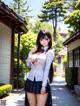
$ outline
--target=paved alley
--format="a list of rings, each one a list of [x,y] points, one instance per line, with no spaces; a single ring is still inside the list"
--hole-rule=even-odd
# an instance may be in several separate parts
[[[54,83],[51,84],[52,93],[53,105],[54,106],[80,106],[80,102],[75,95],[70,92],[66,87],[66,84],[64,79],[60,77],[56,77],[54,80]],[[4,98],[5,101],[6,99],[6,105],[4,106],[24,106],[24,95],[25,97],[24,92],[23,90],[22,92],[18,94],[16,93],[17,94],[11,93],[10,96]]]
[[[52,90],[52,96],[53,102],[53,106],[80,106],[80,102],[75,95],[70,92],[66,87],[66,84],[64,79],[60,77],[56,77],[54,80],[54,82],[51,86]]]

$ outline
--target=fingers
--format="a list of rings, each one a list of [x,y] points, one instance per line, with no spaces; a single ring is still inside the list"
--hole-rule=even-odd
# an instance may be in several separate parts
[[[38,58],[30,58],[33,64],[34,63],[38,61]]]
[[[41,89],[41,94],[42,94],[46,93],[46,89],[47,88],[43,87]]]

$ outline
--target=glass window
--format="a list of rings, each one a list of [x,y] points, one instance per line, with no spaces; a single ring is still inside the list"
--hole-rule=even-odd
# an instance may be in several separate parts
[[[76,49],[74,52],[74,67],[79,67],[80,65],[80,59],[79,56],[80,58],[79,54],[80,56],[79,49]]]
[[[73,67],[73,52],[71,50],[69,53],[68,59],[69,57],[69,67]]]

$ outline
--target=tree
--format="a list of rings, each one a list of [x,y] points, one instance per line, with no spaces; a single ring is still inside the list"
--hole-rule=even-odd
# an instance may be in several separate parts
[[[59,51],[62,50],[63,46],[63,41],[64,43],[65,38],[63,38],[57,31],[56,39],[58,39],[54,42],[53,47],[55,51],[55,60],[56,58],[56,57]]]
[[[80,23],[79,25],[80,21],[80,0],[78,0],[77,4],[75,6],[75,10],[70,14],[66,16],[65,15],[65,20],[64,20],[66,24],[68,24],[70,29],[71,28],[73,28],[76,32],[76,30],[80,30]]]
[[[20,43],[20,59],[23,63],[27,64],[25,63],[29,52],[34,46],[35,46],[37,34],[33,33],[30,31],[28,31],[28,33],[21,36]],[[15,41],[15,58],[17,58],[17,53],[16,55],[17,47],[17,42],[18,38],[16,34]]]
[[[20,54],[20,59],[25,63],[27,61],[25,61],[27,58],[29,51],[34,47],[36,43],[36,39],[37,35],[36,34],[31,32],[30,30],[28,33],[23,35],[22,37],[21,35],[21,43],[20,47],[21,45]]]
[[[75,10],[75,4],[76,4],[78,0],[65,0],[65,2],[68,6],[68,7],[69,12],[73,12],[71,11]]]
[[[51,1],[46,1],[44,4],[40,15],[38,16],[42,22],[44,21],[48,21],[46,22],[51,21],[52,21],[52,23],[54,31],[53,36],[54,40],[56,40],[56,32],[58,19],[59,19],[65,15],[63,14],[67,12],[64,10],[66,10],[63,5],[64,3],[64,1],[62,0],[49,0]]]
[[[53,30],[52,25],[50,23],[44,22],[40,22],[40,20],[38,19],[36,19],[36,22],[35,22],[33,27],[32,30],[34,33],[38,33],[40,31],[38,30],[44,29],[48,29],[51,33],[52,35]]]
[[[10,7],[18,14],[26,17],[31,10],[30,10],[28,5],[27,4],[27,0],[13,0],[13,3],[11,3]]]

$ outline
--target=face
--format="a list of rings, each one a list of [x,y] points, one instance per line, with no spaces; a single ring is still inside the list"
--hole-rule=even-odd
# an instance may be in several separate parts
[[[43,46],[48,46],[48,45],[50,41],[51,40],[47,37],[43,38],[40,39],[40,44]]]

